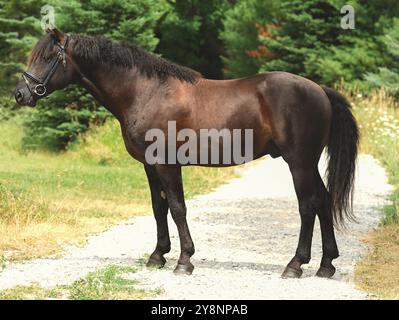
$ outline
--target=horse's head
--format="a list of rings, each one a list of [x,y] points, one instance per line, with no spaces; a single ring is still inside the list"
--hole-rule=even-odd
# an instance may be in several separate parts
[[[38,100],[48,95],[52,92],[56,90],[62,89],[69,85],[74,80],[75,74],[75,69],[71,58],[67,53],[68,45],[70,40],[68,36],[56,29],[51,30],[47,30],[47,34],[41,39],[38,42],[31,53],[28,62],[28,70],[22,74],[21,80],[18,83],[15,92],[15,99],[18,104],[23,105],[35,106]]]

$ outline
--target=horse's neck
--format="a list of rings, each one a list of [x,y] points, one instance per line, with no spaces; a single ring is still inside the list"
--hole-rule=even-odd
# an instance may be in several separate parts
[[[147,83],[150,81],[142,75],[135,69],[114,68],[100,64],[88,66],[83,62],[77,63],[80,75],[80,82],[96,99],[99,103],[105,107],[120,121],[125,121],[129,112],[131,113],[134,108],[138,107],[136,101],[142,101],[141,97],[146,95],[147,91],[151,90],[152,85]],[[148,85],[143,85],[144,82]]]

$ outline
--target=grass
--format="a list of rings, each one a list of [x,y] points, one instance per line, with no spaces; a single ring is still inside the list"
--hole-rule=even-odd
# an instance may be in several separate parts
[[[83,244],[89,234],[102,231],[115,224],[137,215],[150,214],[150,196],[144,170],[141,164],[129,157],[124,147],[119,128],[115,121],[109,121],[103,126],[92,130],[71,147],[67,152],[56,154],[42,151],[28,152],[21,149],[22,129],[20,118],[15,117],[10,120],[1,122],[0,151],[0,267],[8,261],[24,260],[58,253],[68,244]],[[190,197],[201,193],[208,192],[225,181],[235,176],[234,169],[211,169],[194,167],[183,170],[186,195]]]
[[[85,277],[74,282],[70,285],[57,286],[52,288],[44,288],[36,284],[25,286],[18,286],[13,288],[0,291],[0,300],[40,300],[53,299],[84,300],[125,300],[138,299],[161,294],[159,289],[150,291],[141,289],[138,285],[137,281],[124,277],[128,274],[134,273],[138,270],[133,267],[127,267],[111,265],[97,271],[89,273]]]
[[[368,236],[366,242],[371,248],[367,255],[361,261],[356,267],[355,272],[355,279],[358,286],[365,291],[373,293],[378,299],[399,299],[399,228],[398,224],[390,224],[382,226]]]
[[[390,199],[390,204],[383,209],[385,214],[380,227],[369,235],[365,240],[370,246],[370,251],[356,267],[355,272],[355,279],[359,287],[375,294],[378,298],[387,299],[399,299],[399,155],[399,105],[383,91],[379,91],[366,98],[354,96],[354,111],[359,123],[361,132],[361,151],[372,155],[378,158],[387,171],[390,183],[395,187]]]

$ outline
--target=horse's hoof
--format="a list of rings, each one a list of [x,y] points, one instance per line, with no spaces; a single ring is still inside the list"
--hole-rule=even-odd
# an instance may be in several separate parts
[[[194,267],[190,262],[187,264],[177,264],[177,265],[174,271],[174,274],[179,275],[191,275],[194,269]]]
[[[148,261],[146,265],[147,268],[154,269],[158,269],[163,268],[166,262],[166,260],[165,258],[161,256],[162,257],[153,257],[151,256]]]
[[[303,272],[301,268],[299,268],[299,269],[288,266],[287,266],[284,271],[281,277],[284,279],[296,278],[300,278],[301,277]]]
[[[326,267],[321,266],[317,272],[316,275],[317,277],[326,278],[330,278],[335,274],[336,268],[334,266]]]

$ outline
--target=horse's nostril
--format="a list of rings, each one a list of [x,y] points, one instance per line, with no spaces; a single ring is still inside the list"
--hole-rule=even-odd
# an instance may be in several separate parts
[[[21,91],[19,90],[17,90],[15,94],[15,98],[17,103],[21,103],[23,99],[23,95]]]

